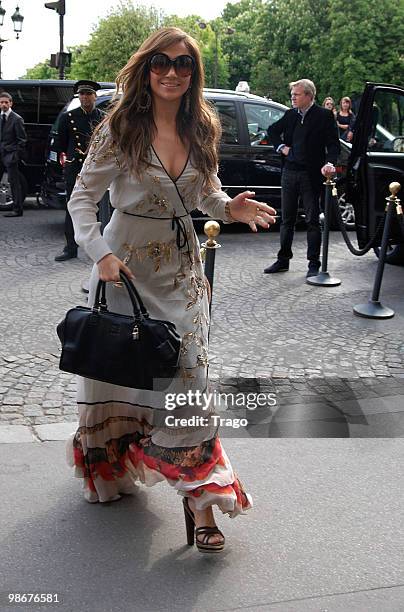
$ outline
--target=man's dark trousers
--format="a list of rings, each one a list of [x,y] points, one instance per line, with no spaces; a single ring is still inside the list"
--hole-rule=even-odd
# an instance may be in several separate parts
[[[77,176],[81,169],[81,166],[75,162],[65,164],[64,171],[64,176],[66,191],[66,200],[69,201],[76,181]],[[74,238],[74,229],[71,217],[69,212],[66,208],[65,221],[65,229],[66,245],[65,250],[70,253],[76,253],[78,246]]]
[[[0,163],[0,180],[4,172],[7,172],[9,182],[12,196],[13,200],[13,211],[19,214],[23,214],[23,208],[22,195],[19,175],[18,162],[12,163],[5,166],[1,160]]]
[[[306,170],[294,170],[283,168],[281,183],[282,189],[282,199],[281,204],[282,214],[282,218],[280,230],[280,243],[281,247],[278,253],[278,259],[285,261],[293,258],[292,245],[297,217],[299,196],[300,196],[304,210],[307,229],[307,259],[311,262],[319,264],[321,241],[321,233],[319,219],[319,193],[314,190],[310,180],[309,175]]]

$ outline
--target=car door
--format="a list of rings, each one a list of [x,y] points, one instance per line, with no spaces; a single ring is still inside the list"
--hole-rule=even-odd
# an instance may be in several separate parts
[[[251,100],[242,103],[244,119],[243,123],[245,127],[247,143],[245,159],[246,186],[255,192],[258,199],[266,202],[280,210],[281,180],[281,158],[267,138],[267,128],[282,117],[287,108],[277,104],[258,102]]]
[[[358,240],[361,248],[367,243],[381,225],[386,205],[386,198],[389,194],[389,184],[395,180],[402,184],[404,194],[404,89],[396,86],[372,83],[367,83],[362,97],[355,124],[351,155],[348,162],[347,175],[347,197],[354,207]],[[394,218],[390,240],[391,244],[399,244],[404,242],[398,222]],[[381,232],[379,231],[376,245],[380,244]]]
[[[222,131],[219,156],[219,169],[218,176],[222,183],[222,188],[232,197],[245,190],[245,148],[243,145],[241,137],[242,129],[240,113],[238,106],[235,100],[219,99],[209,99],[213,103],[220,120]]]

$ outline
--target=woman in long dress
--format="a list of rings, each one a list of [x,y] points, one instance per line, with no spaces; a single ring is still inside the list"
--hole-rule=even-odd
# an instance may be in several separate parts
[[[231,200],[221,189],[217,174],[220,127],[216,114],[203,98],[203,66],[196,41],[177,28],[164,28],[151,35],[130,59],[117,77],[117,89],[123,93],[96,133],[68,206],[74,224],[76,240],[95,262],[90,283],[89,304],[93,303],[95,290],[99,278],[105,281],[119,281],[119,271],[123,269],[133,280],[152,318],[174,321],[182,340],[180,368],[172,388],[183,393],[207,390],[209,307],[200,252],[190,213],[195,208],[226,222],[239,221],[248,223],[253,231],[273,223],[275,211],[266,205],[251,199],[253,192],[244,192]],[[163,392],[134,389],[78,378],[79,428],[68,444],[69,457],[77,476],[83,478],[85,498],[90,502],[113,501],[134,490],[136,479],[150,486],[165,479],[183,498],[189,544],[194,542],[194,526],[197,548],[205,553],[223,550],[224,536],[217,528],[212,510],[214,504],[233,518],[251,507],[251,499],[234,472],[219,439],[211,407],[188,405],[172,412],[167,410],[167,397]],[[117,282],[106,284],[109,309],[130,315],[131,305],[125,289]],[[114,213],[102,236],[97,218],[97,203],[108,188]],[[199,414],[207,418],[203,421],[169,424],[166,416],[188,417]]]

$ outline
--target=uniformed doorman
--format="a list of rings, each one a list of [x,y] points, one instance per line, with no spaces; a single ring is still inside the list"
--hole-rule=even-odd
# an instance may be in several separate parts
[[[96,91],[101,88],[98,83],[88,80],[80,80],[74,84],[74,93],[77,93],[80,101],[80,107],[67,112],[61,116],[58,128],[58,136],[56,142],[56,149],[64,155],[64,176],[66,188],[67,200],[69,200],[74,187],[77,176],[80,172],[84,162],[92,133],[106,114],[95,107]],[[74,239],[74,231],[72,221],[68,210],[66,210],[65,223],[65,229],[66,245],[61,253],[55,257],[55,261],[64,261],[77,257],[77,245]]]

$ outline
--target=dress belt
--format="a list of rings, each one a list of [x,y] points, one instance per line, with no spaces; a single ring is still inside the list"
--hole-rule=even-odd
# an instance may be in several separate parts
[[[185,221],[184,223],[183,218],[189,217],[189,213],[185,215],[179,215],[181,216],[174,215],[171,217],[157,217],[138,214],[131,213],[124,211],[119,211],[126,215],[144,218],[160,220],[171,220],[171,227],[174,232],[176,229],[176,243],[178,250],[182,250],[186,246],[188,251],[186,251],[192,264],[191,254],[190,256],[191,250],[186,230]]]

